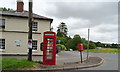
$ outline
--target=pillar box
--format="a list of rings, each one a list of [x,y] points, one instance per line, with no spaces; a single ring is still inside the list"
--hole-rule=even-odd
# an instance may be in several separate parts
[[[83,51],[84,49],[83,48],[83,44],[78,44],[78,51]]]

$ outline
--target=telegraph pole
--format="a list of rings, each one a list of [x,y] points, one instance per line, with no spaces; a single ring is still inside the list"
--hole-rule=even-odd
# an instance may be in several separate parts
[[[32,14],[33,16],[32,11],[32,0],[29,0],[29,17],[28,18],[29,20],[28,24],[29,22],[28,27],[29,25],[28,38],[28,50],[29,48],[28,55],[28,61],[32,61]]]
[[[89,37],[90,29],[88,27],[88,40],[87,51],[87,61],[89,57],[89,50],[88,52],[89,48]]]

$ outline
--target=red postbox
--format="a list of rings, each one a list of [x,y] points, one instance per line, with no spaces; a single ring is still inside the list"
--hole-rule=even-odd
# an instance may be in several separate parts
[[[44,31],[43,42],[43,64],[46,65],[55,65],[56,63],[56,33],[51,31],[46,31],[45,33]]]
[[[83,44],[78,44],[78,51],[80,51],[81,62],[82,64],[82,52],[84,49],[83,48]]]
[[[83,44],[78,44],[78,51],[83,51],[84,49],[83,48]]]

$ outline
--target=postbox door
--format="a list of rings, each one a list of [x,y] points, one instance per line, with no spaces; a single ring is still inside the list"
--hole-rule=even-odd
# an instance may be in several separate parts
[[[83,44],[78,44],[78,51],[83,51]]]

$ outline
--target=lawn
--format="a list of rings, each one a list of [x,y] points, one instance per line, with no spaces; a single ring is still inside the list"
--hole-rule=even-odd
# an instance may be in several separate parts
[[[34,67],[35,63],[36,62],[32,62],[25,60],[27,59],[23,59],[11,58],[2,58],[1,60],[0,58],[0,62],[2,59],[2,70],[17,70],[26,68],[30,68]]]
[[[90,49],[87,51],[92,52],[96,52],[107,53],[120,53],[120,50],[112,48],[103,48],[101,49]],[[84,50],[86,51],[88,50]]]

